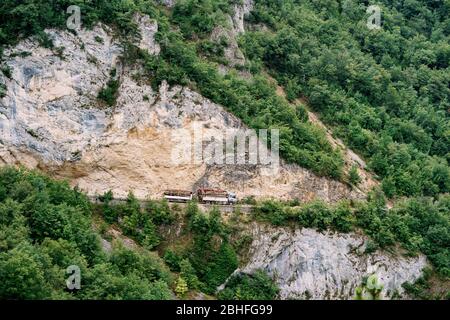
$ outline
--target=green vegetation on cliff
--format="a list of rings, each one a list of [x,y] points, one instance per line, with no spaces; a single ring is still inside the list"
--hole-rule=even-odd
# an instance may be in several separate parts
[[[113,194],[109,192],[100,197],[101,204],[91,204],[83,193],[68,187],[67,183],[55,181],[35,172],[7,167],[0,170],[0,297],[7,299],[171,299],[173,290],[184,297],[187,292],[202,292],[215,296],[218,287],[228,279],[225,289],[217,294],[220,299],[271,299],[276,297],[278,290],[266,274],[259,272],[250,275],[237,274],[230,278],[245,254],[247,238],[232,236],[244,222],[236,212],[225,224],[215,208],[206,214],[200,211],[196,203],[190,203],[184,211],[176,205],[171,207],[164,201],[149,201],[144,207],[131,193],[125,203],[112,203]],[[449,278],[450,208],[450,196],[442,196],[436,201],[430,198],[408,199],[388,210],[382,192],[371,194],[367,202],[352,203],[344,202],[331,206],[318,202],[304,204],[267,201],[256,205],[254,214],[246,217],[247,223],[253,219],[269,222],[277,226],[307,227],[319,230],[334,230],[340,232],[363,231],[374,241],[366,247],[366,254],[379,247],[389,250],[399,243],[412,255],[423,251],[434,265],[434,281],[444,281]],[[74,265],[80,267],[82,290],[68,290],[66,286],[67,268]],[[419,297],[424,297],[422,282],[405,286]],[[132,239],[136,243],[130,246]]]
[[[273,201],[264,202],[257,206],[255,212],[257,219],[269,222],[274,225],[281,226],[291,224],[321,230],[327,230],[331,229],[340,232],[346,232],[362,229],[374,242],[366,250],[373,250],[379,247],[386,249],[400,243],[410,254],[425,253],[433,264],[440,275],[445,278],[450,278],[450,195],[442,195],[437,201],[430,198],[416,198],[406,199],[396,204],[392,209],[388,210],[386,206],[386,200],[381,191],[370,193],[368,201],[351,204],[347,202],[342,202],[334,206],[329,206],[321,202],[315,202],[298,206],[290,206],[289,204]]]
[[[172,84],[188,85],[199,91],[202,95],[223,106],[243,120],[249,126],[256,129],[280,129],[280,152],[285,159],[311,169],[318,174],[338,179],[342,177],[343,160],[339,151],[332,149],[325,136],[325,132],[307,121],[304,108],[300,105],[293,107],[285,100],[277,96],[275,86],[269,83],[262,74],[249,81],[245,80],[234,74],[220,75],[216,63],[212,63],[200,57],[197,52],[197,45],[190,39],[201,37],[212,30],[213,26],[224,23],[223,14],[229,11],[229,5],[224,1],[182,1],[176,5],[170,17],[164,16],[151,1],[93,1],[93,3],[60,1],[59,5],[45,7],[38,14],[48,19],[42,20],[28,14],[28,6],[14,1],[7,1],[0,5],[5,19],[12,18],[27,24],[0,22],[0,29],[18,35],[15,39],[31,35],[45,35],[43,29],[49,27],[64,28],[68,15],[60,14],[65,5],[80,5],[84,26],[91,26],[98,21],[110,24],[122,35],[124,45],[127,50],[125,62],[131,63],[136,59],[144,64],[148,78],[155,86],[165,80]],[[156,57],[138,51],[133,44],[138,32],[132,18],[136,11],[148,14],[159,21],[159,31],[158,38],[162,50],[160,56]],[[118,84],[114,79],[99,94],[99,98],[109,105],[113,105]],[[0,45],[13,44],[11,38],[0,39]],[[175,30],[172,25],[179,25],[180,30]]]
[[[450,123],[449,119],[450,95],[450,3],[446,1],[397,1],[385,0],[370,4],[380,5],[382,21],[381,30],[370,30],[366,25],[368,15],[365,11],[370,2],[356,1],[300,1],[292,0],[280,1],[256,0],[255,8],[248,19],[250,23],[267,26],[244,34],[240,42],[249,60],[261,68],[266,68],[286,89],[289,98],[305,97],[307,101],[348,145],[369,160],[369,167],[382,178],[382,187],[387,196],[436,196],[450,191]]]
[[[450,32],[449,28],[450,4],[446,1],[380,1],[382,25],[380,30],[370,30],[367,26],[367,2],[330,0],[325,2],[288,0],[284,1],[256,0],[254,9],[247,19],[252,28],[242,35],[239,42],[247,58],[247,67],[255,75],[250,79],[243,79],[236,73],[218,74],[217,63],[206,60],[204,52],[219,52],[227,43],[208,44],[209,33],[218,25],[228,25],[226,15],[232,13],[232,2],[205,0],[180,0],[171,11],[164,9],[154,1],[146,0],[123,1],[119,0],[74,1],[62,0],[43,3],[36,0],[4,0],[0,5],[0,49],[28,36],[36,35],[46,44],[52,46],[43,30],[49,27],[65,28],[67,17],[66,8],[77,4],[81,9],[83,27],[89,27],[99,21],[112,25],[123,38],[126,47],[130,49],[138,34],[136,26],[132,19],[135,12],[143,12],[159,22],[158,40],[163,48],[159,57],[150,57],[138,53],[133,57],[142,59],[150,80],[156,85],[165,79],[171,84],[189,85],[213,101],[223,105],[253,128],[278,128],[281,132],[281,153],[284,159],[311,169],[317,174],[342,179],[343,160],[338,150],[333,151],[322,130],[308,122],[304,107],[300,102],[294,106],[276,95],[275,88],[262,73],[266,70],[285,88],[288,99],[304,98],[349,146],[369,160],[369,168],[382,178],[382,189],[388,197],[403,196],[436,196],[450,191],[450,169],[448,164],[450,151],[450,126],[448,109],[450,105],[449,73],[450,55]],[[99,94],[109,104],[113,103],[115,82]]]

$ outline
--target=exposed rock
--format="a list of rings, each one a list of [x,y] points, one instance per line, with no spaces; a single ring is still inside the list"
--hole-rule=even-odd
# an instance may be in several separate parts
[[[235,272],[251,273],[258,269],[263,269],[273,276],[280,289],[280,299],[353,299],[355,292],[355,288],[361,285],[363,277],[373,274],[377,275],[379,281],[384,285],[383,294],[385,298],[389,298],[395,293],[402,294],[405,290],[400,286],[405,282],[413,282],[421,276],[423,268],[427,266],[427,260],[423,254],[416,257],[405,257],[383,251],[378,251],[371,254],[363,254],[365,246],[368,239],[364,236],[352,233],[348,234],[339,234],[328,231],[323,233],[307,228],[292,230],[261,225],[254,223],[249,230],[254,240],[249,251],[250,259],[247,265]]]
[[[108,240],[101,238],[101,245],[104,252],[109,253],[112,251],[112,246],[111,242],[108,241]]]
[[[243,0],[242,3],[236,4],[234,6],[234,13],[232,17],[234,29],[236,33],[241,33],[245,32],[244,23],[245,16],[250,13],[253,9],[254,5],[254,0]]]
[[[227,42],[227,46],[224,49],[224,56],[228,63],[228,67],[244,66],[245,62],[245,58],[237,43],[236,36],[234,29],[230,29],[220,26],[218,26],[212,31],[211,38],[213,41],[220,42],[222,38],[225,38]],[[231,17],[229,17],[229,18],[231,22]]]
[[[155,35],[158,31],[158,26],[157,22],[151,19],[146,15],[135,14],[134,21],[138,24],[141,37],[139,45],[140,49],[147,50],[151,54],[159,55],[160,50],[159,44],[155,42]]]
[[[226,27],[222,26],[217,26],[212,32],[211,39],[220,43],[220,39],[225,38],[227,42],[227,45],[224,49],[224,57],[228,63],[227,65],[219,65],[219,71],[223,74],[229,72],[231,68],[236,68],[241,76],[245,78],[251,77],[251,74],[247,71],[241,69],[245,65],[246,61],[245,57],[240,48],[237,41],[239,34],[245,32],[244,25],[244,18],[253,8],[253,0],[245,0],[241,3],[233,5],[233,14],[227,16],[228,21],[227,22]]]
[[[157,1],[167,7],[171,8],[171,7],[175,6],[176,2],[176,0],[159,0]]]
[[[109,79],[109,73],[117,64],[121,51],[119,44],[113,40],[106,26],[97,26],[91,31],[81,30],[76,36],[68,32],[49,30],[47,32],[56,46],[64,48],[63,59],[49,49],[41,48],[36,41],[29,40],[23,41],[15,48],[6,52],[7,56],[14,52],[29,52],[32,56],[6,58],[6,62],[13,71],[13,80],[6,79],[7,94],[0,102],[0,128],[2,147],[7,149],[14,148],[39,155],[43,161],[58,164],[69,161],[105,132],[107,112],[98,108],[96,98],[99,91]]]
[[[236,191],[240,197],[253,196],[257,199],[262,199],[271,198],[285,200],[297,199],[303,202],[307,202],[317,199],[333,203],[343,199],[363,199],[365,195],[361,192],[352,190],[342,183],[322,177],[318,177],[310,171],[295,165],[282,163],[277,174],[263,174],[263,166],[219,166],[209,167],[199,185],[216,186],[221,186],[226,189]]]
[[[148,85],[132,77],[136,70],[129,70],[120,65],[121,46],[114,39],[109,29],[100,25],[91,31],[83,30],[77,35],[61,31],[47,30],[56,45],[66,47],[63,58],[50,50],[41,48],[32,40],[24,41],[7,53],[26,51],[31,52],[30,57],[12,56],[6,60],[13,71],[13,80],[6,79],[7,96],[0,100],[0,161],[9,164],[21,164],[31,167],[38,167],[60,178],[65,178],[90,194],[102,193],[110,189],[119,197],[124,197],[131,190],[140,198],[160,197],[163,190],[168,188],[193,189],[201,185],[220,187],[236,191],[239,197],[252,196],[259,198],[274,197],[284,199],[296,198],[306,201],[317,198],[332,202],[345,198],[364,198],[364,193],[353,191],[344,184],[316,176],[309,171],[294,165],[282,165],[276,173],[266,175],[266,167],[259,165],[208,165],[204,163],[180,162],[174,150],[184,145],[175,141],[177,130],[184,129],[190,136],[196,128],[206,129],[210,132],[220,134],[227,130],[245,128],[241,121],[218,105],[187,88],[162,86],[156,92]],[[115,67],[120,80],[119,95],[114,109],[102,107],[97,99],[98,92],[108,82]],[[157,30],[147,18],[138,18],[147,49],[157,54],[159,48],[150,35]]]
[[[135,249],[139,247],[134,240],[126,236],[124,236],[122,232],[113,227],[108,230],[107,233],[113,240],[110,242],[108,241],[106,242],[109,242],[109,251],[111,251],[113,246],[113,241],[119,241],[125,248],[130,249]],[[103,238],[102,241],[105,241]]]

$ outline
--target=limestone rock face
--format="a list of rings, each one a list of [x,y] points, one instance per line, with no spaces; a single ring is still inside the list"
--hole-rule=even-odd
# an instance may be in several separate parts
[[[231,15],[227,15],[227,22],[225,26],[218,26],[212,31],[211,40],[221,43],[221,39],[226,39],[227,45],[224,49],[224,58],[228,61],[228,66],[222,65],[219,66],[219,71],[223,74],[227,73],[232,68],[240,68],[245,65],[245,57],[239,47],[237,39],[240,34],[245,32],[244,23],[244,19],[246,14],[250,13],[254,6],[253,0],[246,0],[241,3],[235,4],[233,6],[233,12]],[[251,77],[249,73],[239,69],[239,74],[244,78]]]
[[[422,270],[427,264],[426,256],[422,255],[415,257],[407,257],[382,251],[378,251],[369,255],[363,253],[368,239],[364,236],[352,233],[342,234],[327,232],[322,233],[315,230],[306,228],[293,230],[260,225],[255,223],[251,228],[251,233],[253,240],[249,254],[250,258],[246,266],[236,272],[252,273],[257,269],[264,269],[275,278],[276,282],[280,288],[280,298],[285,299],[353,299],[355,292],[355,288],[361,285],[363,277],[376,274],[379,280],[384,286],[382,293],[385,299],[390,297],[396,292],[403,295],[403,289],[401,285],[405,282],[413,282],[421,276]]]
[[[173,139],[182,128],[190,137],[197,128],[207,129],[218,134],[230,129],[237,130],[245,127],[238,119],[223,108],[189,89],[177,86],[171,87],[164,84],[156,91],[142,79],[137,79],[135,75],[141,71],[122,66],[122,49],[109,28],[100,24],[92,30],[81,30],[75,35],[66,31],[47,30],[56,47],[65,48],[59,51],[41,48],[36,42],[30,39],[7,51],[6,62],[13,70],[13,79],[0,78],[7,87],[7,94],[0,102],[0,164],[18,164],[40,168],[59,178],[65,178],[90,194],[100,194],[111,189],[117,197],[124,197],[131,190],[140,198],[153,197],[158,199],[165,188],[176,188],[192,190],[201,185],[224,188],[237,192],[238,197],[254,196],[260,198],[298,199],[307,201],[317,198],[331,203],[347,197],[352,199],[365,197],[362,191],[353,191],[344,184],[316,176],[309,171],[294,165],[281,164],[278,171],[270,175],[264,174],[266,168],[261,165],[218,165],[181,161],[175,151],[182,143]],[[140,47],[158,55],[159,45],[153,40],[158,26],[145,16],[135,16],[141,35]],[[101,103],[97,97],[99,92],[113,76],[120,82],[116,104],[111,108]]]
[[[234,15],[232,16],[234,29],[237,33],[241,33],[245,32],[244,23],[245,16],[250,13],[253,9],[254,4],[254,0],[243,0],[241,4],[235,4],[234,7]]]
[[[77,36],[67,32],[51,30],[47,31],[55,46],[64,48],[62,55],[41,47],[32,40],[23,41],[18,46],[6,53],[7,56],[16,53],[26,53],[32,55],[7,58],[7,63],[13,71],[12,79],[3,79],[7,87],[7,94],[0,102],[0,129],[2,145],[1,154],[8,159],[8,149],[17,149],[38,155],[43,161],[58,164],[74,160],[79,153],[105,132],[107,111],[97,108],[96,96],[109,79],[109,72],[117,66],[121,48],[108,33],[109,29],[104,26],[97,26],[92,31],[81,30]]]
[[[140,15],[138,14],[133,17],[135,21],[138,25],[140,30],[141,38],[139,45],[140,49],[147,50],[151,54],[159,55],[160,50],[159,44],[155,42],[155,38],[154,36],[158,31],[158,25],[156,21],[152,20],[146,15]]]
[[[213,41],[220,42],[222,38],[226,39],[228,45],[224,49],[224,58],[228,61],[228,69],[230,67],[243,66],[245,63],[245,59],[244,55],[240,49],[237,42],[237,34],[233,28],[227,28],[219,26],[212,31],[211,38]],[[228,17],[230,21],[231,25],[231,17]],[[224,67],[225,71],[227,69]]]

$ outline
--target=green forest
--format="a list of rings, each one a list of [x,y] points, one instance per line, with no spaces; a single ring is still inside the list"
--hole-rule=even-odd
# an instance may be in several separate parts
[[[131,250],[118,243],[112,248],[111,254],[107,256],[101,249],[100,236],[92,229],[92,205],[84,194],[70,188],[67,183],[54,181],[37,173],[3,167],[0,171],[0,297],[4,299],[171,299],[170,285],[173,280],[168,269],[158,256],[146,250]],[[71,265],[78,265],[82,275],[82,290],[73,293],[66,291],[66,268]]]
[[[125,63],[139,65],[143,71],[142,76],[155,88],[164,81],[189,87],[235,114],[249,127],[257,129],[280,129],[280,152],[283,159],[309,169],[317,175],[357,185],[360,179],[355,172],[345,173],[343,153],[331,145],[324,130],[308,120],[307,110],[314,111],[333,133],[367,162],[368,168],[380,182],[380,187],[369,194],[367,201],[357,202],[343,201],[333,207],[318,201],[301,205],[272,200],[256,204],[252,219],[277,226],[296,226],[341,232],[362,231],[372,239],[367,254],[379,248],[389,250],[399,245],[410,255],[425,253],[434,268],[427,273],[448,284],[450,275],[450,1],[402,0],[255,0],[252,12],[245,17],[247,30],[237,38],[247,63],[224,74],[218,71],[219,64],[228,64],[223,54],[228,40],[212,41],[209,36],[217,25],[227,26],[227,16],[239,0],[179,0],[171,10],[152,0],[1,0],[0,5],[0,72],[9,79],[12,73],[2,58],[4,50],[31,36],[36,37],[43,47],[58,50],[43,30],[47,28],[66,28],[67,6],[78,5],[81,9],[83,27],[90,28],[100,21],[111,26],[123,45]],[[193,203],[184,211],[159,201],[151,201],[143,209],[131,192],[125,204],[113,204],[113,193],[102,195],[100,204],[92,204],[84,193],[70,187],[67,182],[56,181],[38,172],[6,167],[0,170],[0,299],[154,299],[191,298],[199,292],[221,299],[274,299],[279,289],[263,270],[251,275],[234,275],[222,292],[215,291],[240,265],[240,253],[247,244],[232,237],[236,225],[223,222],[218,211],[204,213]],[[162,50],[158,56],[149,55],[134,44],[140,35],[132,17],[138,11],[158,21],[157,40]],[[65,286],[67,265],[79,265],[83,275],[82,290],[68,290]],[[381,29],[367,29],[367,7],[373,4],[381,7]],[[112,79],[97,98],[113,108],[119,83]],[[181,242],[171,243],[163,231],[181,221],[186,225]],[[426,293],[426,278],[406,287],[417,298],[434,298]],[[136,243],[136,248],[129,248],[105,231],[114,227]],[[109,253],[102,249],[102,238],[112,240]],[[277,84],[285,90],[286,98],[277,94]],[[6,87],[0,83],[0,99]],[[241,77],[242,72],[250,73],[250,77]]]
[[[259,68],[267,68],[286,88],[291,99],[304,95],[312,108],[319,113],[324,121],[334,128],[334,133],[341,138],[352,148],[368,159],[370,168],[381,178],[383,190],[388,197],[401,196],[435,196],[449,191],[450,178],[448,165],[450,146],[449,116],[450,96],[450,46],[450,5],[448,1],[382,1],[372,2],[381,5],[383,21],[382,29],[377,31],[368,30],[364,17],[366,1],[345,1],[345,8],[338,1],[261,1],[256,1],[257,5],[250,18],[250,22],[267,24],[270,31],[247,32],[240,43],[250,58]]]

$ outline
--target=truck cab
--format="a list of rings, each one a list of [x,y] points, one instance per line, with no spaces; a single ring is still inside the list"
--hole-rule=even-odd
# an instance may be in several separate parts
[[[229,204],[233,204],[237,203],[237,198],[236,194],[232,192],[228,192],[228,197],[227,195],[228,201]]]

